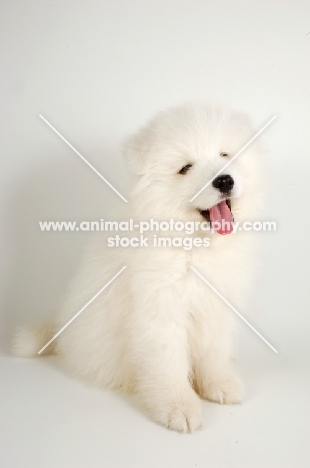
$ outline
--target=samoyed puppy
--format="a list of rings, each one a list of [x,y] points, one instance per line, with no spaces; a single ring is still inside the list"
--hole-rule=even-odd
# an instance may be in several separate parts
[[[211,104],[195,103],[169,109],[157,115],[143,128],[124,142],[124,155],[134,179],[125,219],[132,218],[136,221],[155,220],[194,221],[215,226],[207,234],[209,242],[205,244],[206,232],[198,229],[190,237],[202,240],[187,250],[183,245],[156,247],[151,243],[146,247],[108,247],[106,233],[97,235],[86,252],[80,268],[69,288],[65,301],[50,324],[35,328],[24,327],[17,331],[14,341],[14,352],[20,356],[39,356],[38,352],[123,266],[127,267],[40,355],[55,353],[61,356],[70,372],[105,389],[116,389],[136,397],[142,407],[154,421],[168,428],[181,432],[192,432],[202,427],[202,399],[224,404],[236,404],[242,401],[243,391],[233,360],[233,330],[234,314],[214,291],[192,270],[191,265],[238,310],[243,311],[250,283],[255,237],[252,232],[239,231],[233,232],[233,219],[239,223],[259,219],[265,182],[260,143],[256,140],[216,177],[223,167],[255,134],[248,116],[222,106]],[[186,232],[155,232],[158,237],[189,237]],[[212,181],[194,200],[190,201],[208,181]]]

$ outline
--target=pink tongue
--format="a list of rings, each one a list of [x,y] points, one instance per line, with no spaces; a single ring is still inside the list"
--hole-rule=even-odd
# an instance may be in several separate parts
[[[213,227],[218,233],[222,235],[229,234],[233,231],[233,220],[231,212],[227,205],[226,201],[223,201],[218,204],[214,206],[209,209],[211,222]]]

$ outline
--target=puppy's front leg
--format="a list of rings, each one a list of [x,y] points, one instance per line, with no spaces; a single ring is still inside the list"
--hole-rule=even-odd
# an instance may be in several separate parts
[[[231,346],[233,325],[233,318],[223,305],[219,302],[213,312],[209,313],[207,319],[192,323],[190,335],[192,338],[191,349],[194,371],[194,387],[196,391],[202,398],[219,403],[232,404],[241,403],[243,396],[243,390],[241,382],[235,370],[231,355],[232,353]]]
[[[171,286],[157,289],[153,291],[147,289],[141,298],[141,291],[134,299],[134,309],[130,323],[129,356],[136,378],[138,395],[143,405],[147,410],[153,420],[173,430],[181,432],[193,432],[202,426],[202,406],[201,401],[189,383],[189,368],[187,334],[187,318],[181,304],[179,291],[173,291]]]

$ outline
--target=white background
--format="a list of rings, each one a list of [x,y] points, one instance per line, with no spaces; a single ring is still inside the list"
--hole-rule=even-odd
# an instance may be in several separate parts
[[[310,5],[308,1],[211,1],[45,1],[2,1],[1,6],[1,223],[1,303],[0,320],[2,340],[0,403],[0,464],[4,467],[137,467],[204,467],[305,468],[309,466],[309,351],[309,165],[310,159],[309,124],[310,118],[309,91]],[[80,254],[88,238],[88,233],[41,233],[38,226],[38,220],[99,219],[117,211],[123,202],[37,117],[41,113],[109,180],[126,196],[128,178],[119,149],[121,139],[162,108],[194,99],[216,99],[250,113],[258,129],[277,113],[278,117],[263,135],[269,149],[270,187],[266,218],[278,221],[277,233],[262,234],[263,268],[249,310],[241,312],[280,350],[277,356],[244,325],[240,324],[239,363],[247,391],[244,404],[239,407],[225,407],[205,402],[204,431],[192,436],[182,436],[157,427],[128,402],[116,395],[93,389],[63,374],[56,359],[24,360],[11,357],[8,342],[14,326],[23,323],[36,323],[52,313],[77,266]]]

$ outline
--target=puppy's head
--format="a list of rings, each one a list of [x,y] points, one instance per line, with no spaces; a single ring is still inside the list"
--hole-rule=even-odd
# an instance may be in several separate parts
[[[137,176],[132,194],[135,214],[143,218],[186,220],[221,222],[221,226],[217,228],[217,233],[224,234],[231,232],[229,225],[233,218],[242,221],[255,218],[258,214],[261,190],[264,181],[260,158],[260,147],[256,140],[251,144],[223,170],[223,166],[231,160],[255,134],[248,116],[217,105],[199,104],[192,104],[170,109],[157,115],[141,130],[126,141],[124,147],[125,157],[132,172]],[[199,192],[206,185],[205,189]]]

